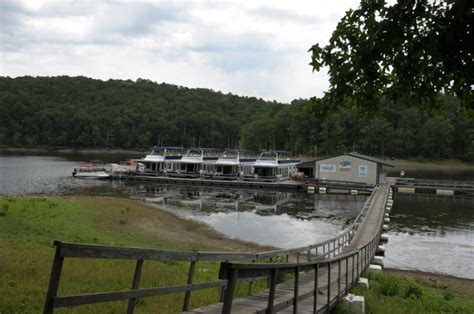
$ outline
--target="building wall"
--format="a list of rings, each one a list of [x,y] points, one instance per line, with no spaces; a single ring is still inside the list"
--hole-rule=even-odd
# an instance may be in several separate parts
[[[376,185],[378,173],[377,168],[377,163],[370,161],[346,155],[342,155],[336,157],[315,161],[315,178],[323,180],[329,180],[346,181],[370,184],[371,185]],[[363,176],[365,172],[367,176]],[[366,171],[362,170],[366,169]]]

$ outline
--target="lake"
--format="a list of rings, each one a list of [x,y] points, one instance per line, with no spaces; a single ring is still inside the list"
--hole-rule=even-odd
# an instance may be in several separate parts
[[[71,173],[74,166],[92,159],[101,159],[108,162],[116,162],[131,156],[87,156],[83,155],[51,156],[28,156],[0,155],[0,195],[111,195],[136,199],[172,212],[180,216],[206,223],[227,236],[283,248],[307,245],[333,237],[342,231],[352,220],[365,202],[365,197],[309,194],[272,191],[230,189],[135,183],[129,182],[83,180],[72,178]],[[389,233],[390,237],[386,250],[386,266],[407,269],[416,269],[454,275],[461,277],[474,278],[474,271],[471,265],[474,258],[474,200],[463,198],[423,198],[395,194]],[[439,173],[436,177],[458,178],[448,174]],[[424,177],[423,173],[410,172],[411,177]],[[471,179],[471,173],[459,175],[462,179]]]

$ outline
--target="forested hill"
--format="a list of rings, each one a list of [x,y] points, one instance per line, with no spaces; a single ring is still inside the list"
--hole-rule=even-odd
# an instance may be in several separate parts
[[[0,78],[0,145],[15,147],[70,147],[144,149],[156,144],[213,147],[237,147],[240,139],[241,126],[249,121],[257,114],[270,114],[275,113],[284,105],[251,97],[242,97],[230,94],[224,94],[206,89],[193,89],[167,84],[159,84],[146,80],[129,81],[115,80],[102,81],[83,77],[63,77],[38,77]]]
[[[75,148],[106,148],[145,149],[152,145],[218,147],[237,147],[251,149],[286,149],[298,154],[324,155],[352,151],[379,156],[390,156],[402,158],[423,157],[434,159],[457,158],[474,161],[474,113],[461,108],[455,97],[440,97],[441,109],[430,110],[416,105],[402,106],[386,101],[373,105],[380,109],[369,115],[355,112],[345,104],[325,115],[321,114],[317,104],[324,106],[324,100],[320,99],[315,102],[296,100],[289,104],[270,102],[255,98],[224,94],[206,89],[192,89],[166,84],[158,84],[145,80],[129,81],[115,80],[103,81],[80,77],[21,77],[16,79],[0,78],[0,146],[16,147]]]

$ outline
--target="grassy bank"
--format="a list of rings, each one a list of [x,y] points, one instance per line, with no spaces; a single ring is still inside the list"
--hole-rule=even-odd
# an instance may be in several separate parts
[[[474,313],[474,289],[473,280],[452,277],[434,274],[409,271],[389,270],[380,275],[376,275],[370,272],[366,273],[365,277],[369,278],[370,290],[364,290],[357,287],[353,289],[352,293],[359,295],[363,295],[365,299],[366,313],[385,313],[389,314],[408,313]],[[337,313],[347,313],[347,308],[343,305],[339,305],[337,309]]]
[[[268,249],[254,244],[228,239],[202,224],[179,218],[169,213],[161,211],[127,199],[96,197],[51,197],[46,198],[0,198],[0,247],[1,251],[0,276],[0,313],[34,313],[41,312],[48,283],[54,251],[52,247],[53,239],[65,242],[92,243],[121,246],[149,247],[186,250],[237,251],[258,251]],[[59,294],[69,294],[128,289],[131,283],[134,267],[133,261],[88,260],[66,259]],[[143,270],[141,287],[159,286],[185,283],[189,263],[178,263],[146,262]],[[136,309],[138,313],[143,312],[156,312],[173,313],[179,311],[182,305],[183,293],[168,296],[147,298],[140,301]],[[124,312],[127,302],[115,302],[58,310],[59,313]],[[198,263],[195,282],[217,279],[218,263]],[[191,308],[215,302],[219,296],[216,288],[195,293],[191,299]]]

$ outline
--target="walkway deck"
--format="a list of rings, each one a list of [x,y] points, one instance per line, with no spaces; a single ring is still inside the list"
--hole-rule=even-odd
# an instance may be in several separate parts
[[[301,275],[299,279],[298,290],[298,299],[304,299],[296,304],[298,313],[313,313],[315,280],[317,280],[317,307],[316,312],[327,311],[327,304],[335,304],[355,283],[360,274],[371,259],[367,257],[368,251],[363,251],[360,256],[330,263],[331,273],[328,277],[328,266],[319,269],[317,279],[315,277],[315,271],[311,270]],[[373,202],[367,213],[365,218],[348,246],[344,248],[340,255],[349,254],[357,250],[369,243],[379,231],[385,210],[386,201],[389,190],[389,182],[379,188]],[[240,299],[235,299],[232,303],[232,313],[239,313],[264,312],[268,309],[269,289],[267,289],[259,293]],[[295,282],[291,280],[277,285],[275,291],[274,310],[281,309],[281,313],[295,313],[293,306]],[[209,306],[195,309],[186,313],[222,313],[224,303],[218,303]],[[328,281],[330,283],[329,289],[330,293],[328,299]]]

